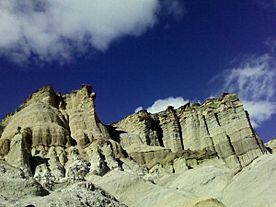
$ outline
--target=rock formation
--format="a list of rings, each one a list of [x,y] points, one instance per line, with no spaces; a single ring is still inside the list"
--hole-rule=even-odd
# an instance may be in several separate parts
[[[198,152],[203,151],[208,152],[208,154],[214,154],[221,159],[231,168],[241,169],[246,166],[255,159],[267,151],[262,142],[255,133],[251,125],[248,115],[238,98],[235,94],[223,94],[220,98],[207,100],[202,105],[198,104],[188,104],[176,110],[170,107],[165,111],[160,112],[156,114],[151,114],[143,110],[122,120],[112,125],[120,134],[121,145],[132,154],[134,152],[128,150],[131,146],[140,145],[159,146],[165,149],[169,149],[174,153],[180,153],[186,150]]]
[[[276,138],[272,139],[267,143],[264,145],[267,147],[268,151],[270,151],[272,153],[276,153]]]
[[[91,91],[91,87],[87,85],[83,85],[80,90],[73,91],[72,93],[64,95],[57,93],[49,86],[44,87],[32,94],[19,108],[15,113],[8,116],[1,122],[2,130],[0,142],[0,155],[10,164],[16,167],[21,167],[28,171],[32,172],[36,177],[41,179],[47,175],[55,177],[53,179],[57,181],[65,177],[72,177],[80,179],[90,170],[96,173],[103,174],[109,170],[120,166],[116,159],[124,155],[120,145],[111,139],[107,129],[99,120],[95,112],[94,104],[95,94]],[[107,148],[112,148],[110,153]]]
[[[72,198],[71,206],[77,205],[90,206],[124,206],[107,192],[117,197],[121,202],[131,206],[230,206],[229,196],[223,194],[224,190],[235,196],[235,180],[241,178],[241,184],[245,179],[243,173],[252,173],[251,178],[255,176],[254,172],[249,170],[254,165],[258,166],[266,159],[274,165],[272,158],[265,158],[271,151],[275,151],[274,141],[265,146],[252,128],[248,114],[235,94],[224,94],[216,99],[210,99],[201,104],[187,104],[177,109],[169,107],[164,111],[154,114],[149,113],[143,110],[129,116],[116,123],[109,125],[102,124],[96,113],[94,104],[96,96],[90,85],[83,85],[80,89],[64,95],[56,92],[49,85],[41,88],[24,101],[16,111],[6,116],[0,123],[0,157],[2,174],[7,177],[6,169],[14,173],[20,174],[20,179],[12,182],[18,183],[19,187],[29,185],[30,197],[26,195],[13,199],[0,190],[0,203],[5,203],[4,206],[23,206],[32,203],[36,206],[42,206],[46,203],[64,206]],[[14,186],[4,181],[3,188],[11,192]],[[55,200],[58,196],[62,196],[64,201]],[[276,174],[272,168],[269,172]],[[35,196],[40,198],[38,202]],[[93,184],[100,186],[103,190]],[[247,206],[244,200],[243,205]]]
[[[39,183],[32,177],[26,178],[20,170],[1,162],[0,165],[0,207],[29,207],[33,206],[37,207],[54,206],[77,206],[100,207],[106,206],[113,207],[126,207],[122,204],[112,196],[100,188],[96,187],[91,183],[87,181],[82,181],[78,183],[68,184],[70,183],[62,183],[58,190],[51,192],[51,194]]]

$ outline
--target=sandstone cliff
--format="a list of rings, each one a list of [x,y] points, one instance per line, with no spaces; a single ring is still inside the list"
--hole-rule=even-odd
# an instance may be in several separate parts
[[[123,152],[119,144],[115,142],[111,139],[107,129],[99,120],[96,114],[94,106],[95,94],[91,91],[91,87],[87,85],[83,85],[80,90],[73,91],[69,94],[63,95],[57,93],[49,86],[44,87],[32,94],[19,108],[14,114],[11,114],[1,122],[2,130],[0,142],[0,155],[10,164],[16,167],[24,169],[36,177],[41,180],[47,175],[51,175],[56,182],[65,177],[78,177],[80,180],[90,169],[94,173],[102,174],[120,165],[116,159],[124,156]]]
[[[31,198],[4,199],[5,203],[14,202],[19,206],[31,201],[38,206],[44,206],[45,202],[50,202],[54,205],[56,197],[61,196],[66,200],[70,200],[66,192],[73,196],[75,192],[78,196],[72,205],[76,205],[91,194],[79,187],[76,183],[93,187],[95,183],[104,189],[102,199],[96,191],[85,206],[101,205],[99,199],[109,203],[109,206],[122,206],[113,197],[107,196],[106,191],[117,197],[120,201],[130,206],[224,206],[224,200],[227,206],[231,203],[228,196],[222,193],[227,190],[238,197],[235,193],[235,179],[241,178],[243,183],[243,172],[251,173],[250,169],[254,164],[254,160],[263,159],[269,152],[255,132],[251,125],[248,114],[235,94],[224,94],[216,99],[210,99],[201,104],[194,104],[190,103],[177,109],[170,107],[166,110],[155,114],[143,110],[131,115],[116,123],[109,125],[103,125],[96,114],[95,105],[96,96],[90,85],[83,85],[80,89],[67,94],[61,94],[54,91],[52,87],[46,86],[33,93],[30,97],[25,100],[15,112],[8,115],[0,122],[0,160],[3,164],[3,169],[17,169],[23,179],[28,179],[32,186],[36,186],[37,191],[30,189],[34,194],[38,191],[37,196],[48,195],[40,202],[35,202],[35,195]],[[17,180],[22,187],[26,181]],[[7,196],[0,191],[0,198]],[[274,158],[268,158],[269,162],[273,163]],[[270,144],[270,149],[274,150],[274,145]],[[270,172],[274,176],[275,172],[272,168]],[[64,202],[57,203],[65,206]],[[252,179],[256,175],[252,172]],[[6,182],[5,189],[9,188]]]
[[[255,133],[251,125],[248,114],[244,109],[236,94],[224,94],[219,99],[210,99],[201,104],[188,104],[176,110],[170,107],[165,111],[155,114],[151,114],[143,110],[122,120],[112,125],[119,133],[121,145],[131,154],[135,153],[131,150],[138,147],[132,147],[137,145],[158,146],[164,149],[170,149],[172,153],[181,154],[186,150],[190,150],[194,152],[205,152],[208,156],[212,155],[221,159],[231,168],[241,169],[246,166],[255,159],[267,151],[262,142]],[[203,157],[197,157],[197,161]]]

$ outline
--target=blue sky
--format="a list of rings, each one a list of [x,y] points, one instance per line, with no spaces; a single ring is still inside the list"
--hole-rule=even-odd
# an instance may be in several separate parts
[[[0,0],[0,118],[10,111],[14,111],[25,98],[43,85],[50,84],[58,91],[65,93],[78,88],[83,83],[90,83],[97,94],[96,107],[101,120],[105,123],[117,121],[133,112],[139,107],[148,108],[153,112],[169,104],[177,106],[188,101],[202,101],[211,96],[215,96],[224,91],[234,92],[238,93],[250,114],[257,132],[265,141],[276,136],[276,87],[275,83],[276,73],[275,60],[276,44],[276,0],[264,0],[225,1],[217,0],[142,0],[136,1],[122,0],[116,3],[112,0],[101,1],[97,0],[92,1],[86,0],[79,1],[67,0],[62,1],[50,0],[46,3],[41,0],[24,1],[16,0]]]

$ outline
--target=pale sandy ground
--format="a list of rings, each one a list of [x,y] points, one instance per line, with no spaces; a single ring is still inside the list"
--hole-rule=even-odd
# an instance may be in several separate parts
[[[235,175],[234,172],[225,167],[212,165],[200,166],[198,168],[184,171],[170,176],[165,176],[154,184],[128,172],[117,171],[113,171],[107,174],[102,178],[94,176],[90,177],[92,181],[110,193],[129,206],[134,207],[143,207],[147,206],[158,207],[168,206],[172,207],[195,206],[208,206],[212,207],[219,206],[223,206],[220,202],[229,207],[269,207],[276,206],[276,155],[265,155],[257,159],[242,171]],[[201,202],[197,201],[204,200]]]

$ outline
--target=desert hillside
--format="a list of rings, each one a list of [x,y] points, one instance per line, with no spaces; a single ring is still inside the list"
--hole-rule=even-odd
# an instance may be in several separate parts
[[[108,125],[102,123],[96,113],[95,104],[96,94],[89,85],[82,85],[80,89],[67,94],[57,93],[51,86],[46,86],[33,93],[21,104],[15,112],[7,115],[0,123],[0,206],[33,206],[37,207],[50,206],[123,206],[136,207],[140,206],[163,207],[224,207],[271,207],[276,206],[276,157],[275,153],[276,145],[275,139],[265,144],[261,140],[252,127],[249,116],[236,94],[223,94],[217,98],[206,100],[203,104],[189,103],[177,109],[169,107],[164,111],[153,114],[143,110],[128,116],[118,122]]]

